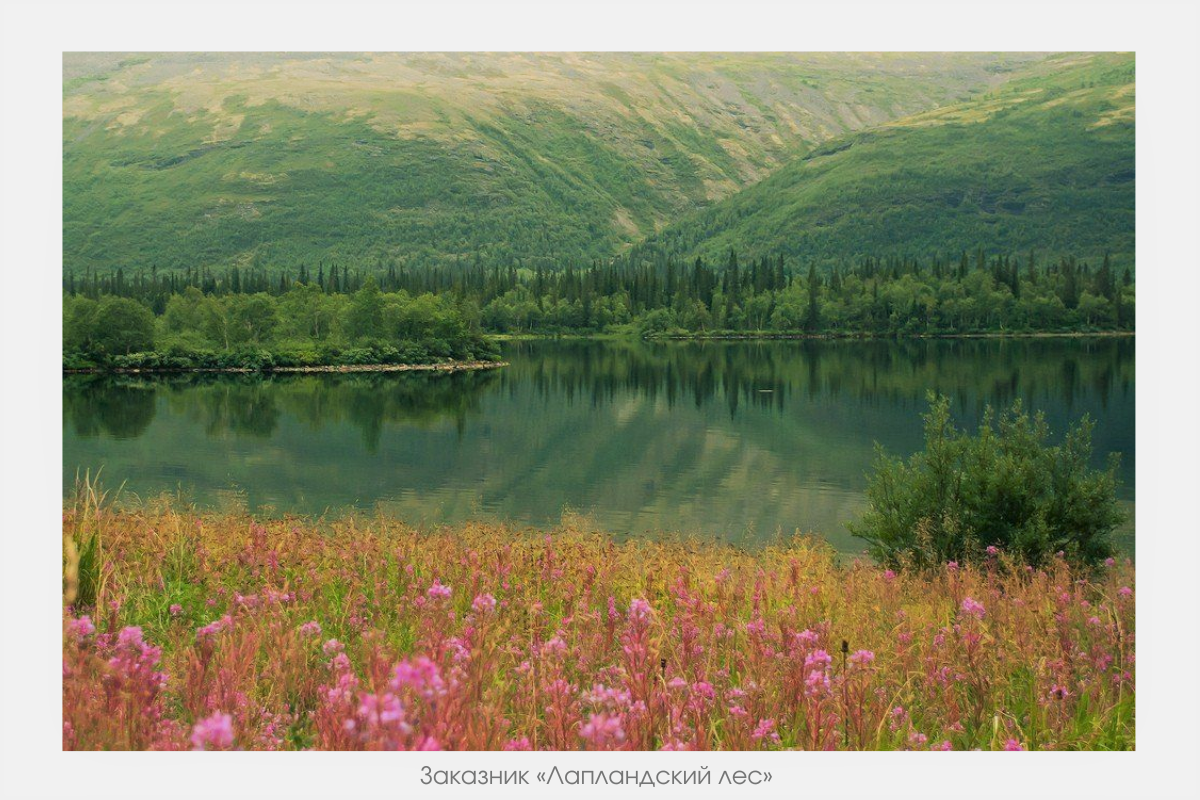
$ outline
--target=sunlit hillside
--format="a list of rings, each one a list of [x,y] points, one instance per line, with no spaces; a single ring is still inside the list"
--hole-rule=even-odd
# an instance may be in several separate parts
[[[337,260],[367,267],[384,260],[411,265],[446,264],[461,260],[542,262],[605,258],[686,215],[736,193],[825,141],[962,100],[999,85],[1040,56],[979,54],[140,54],[69,54],[64,57],[64,267],[67,271],[264,265]]]
[[[1133,54],[1053,56],[1000,87],[967,101],[900,119],[832,141],[787,164],[767,179],[668,228],[655,241],[670,252],[721,259],[731,247],[748,256],[784,254],[801,259],[835,262],[865,255],[905,255],[924,258],[938,253],[955,260],[962,250],[1024,255],[1034,249],[1044,261],[1066,255],[1100,260],[1111,251],[1115,264],[1133,264],[1135,167],[1134,148],[1135,91]]]

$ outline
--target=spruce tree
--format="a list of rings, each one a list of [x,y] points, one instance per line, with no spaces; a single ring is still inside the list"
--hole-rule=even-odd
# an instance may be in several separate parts
[[[818,330],[820,324],[819,293],[819,285],[814,263],[810,263],[808,275],[808,303],[804,323],[805,330],[810,333]]]

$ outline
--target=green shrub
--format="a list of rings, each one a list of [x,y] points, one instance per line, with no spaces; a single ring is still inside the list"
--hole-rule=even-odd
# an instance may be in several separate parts
[[[152,350],[154,346],[154,315],[148,308],[135,300],[113,296],[107,296],[97,302],[86,298],[64,298],[63,336],[65,348],[69,351],[79,352],[96,359]]]
[[[669,309],[654,309],[645,313],[638,321],[639,334],[644,337],[665,333],[675,325],[674,315]]]
[[[318,350],[311,346],[300,346],[281,349],[273,351],[274,367],[308,367],[323,364]]]
[[[205,348],[192,348],[184,344],[172,344],[166,351],[167,356],[175,364],[177,369],[187,369],[210,368],[216,364],[217,355],[215,351]]]
[[[64,351],[63,358],[63,370],[72,370],[93,369],[100,365],[92,358],[76,350]]]
[[[363,348],[350,348],[343,351],[341,356],[340,363],[347,365],[368,365],[377,363],[376,356],[374,348],[367,347]]]
[[[274,357],[271,352],[251,347],[247,347],[218,353],[214,364],[217,368],[226,369],[242,369],[255,371],[269,369],[275,365]]]
[[[881,451],[867,490],[869,509],[850,531],[868,542],[872,555],[886,564],[925,567],[946,562],[976,559],[992,546],[1033,565],[1058,553],[1090,565],[1112,554],[1110,534],[1124,518],[1117,501],[1117,455],[1111,455],[1104,471],[1090,467],[1092,422],[1086,417],[1057,444],[1049,444],[1051,433],[1042,413],[1030,416],[1018,401],[997,419],[989,406],[975,435],[958,430],[951,421],[949,400],[929,394],[931,407],[925,418],[925,449],[904,462]]]

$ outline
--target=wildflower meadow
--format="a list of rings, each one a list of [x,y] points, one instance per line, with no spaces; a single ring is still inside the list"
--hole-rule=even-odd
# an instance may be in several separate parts
[[[556,530],[538,534],[482,524],[422,531],[382,518],[337,521],[259,520],[243,515],[203,516],[170,510],[127,512],[81,507],[64,513],[66,607],[63,642],[63,749],[467,749],[472,750],[831,749],[1129,749],[1134,747],[1134,568],[1123,559],[1084,573],[1061,558],[1039,569],[1016,563],[994,547],[979,564],[893,572],[863,560],[846,561],[816,539],[798,538],[753,551],[694,541],[614,541],[569,518]]]

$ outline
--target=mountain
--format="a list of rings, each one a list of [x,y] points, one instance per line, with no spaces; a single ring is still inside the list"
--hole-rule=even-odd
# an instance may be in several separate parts
[[[1044,57],[1013,54],[65,54],[63,91],[64,271],[286,265],[334,260],[368,266],[386,262],[417,266],[474,260],[533,263],[605,258],[688,217],[661,236],[700,251],[717,250],[741,235],[728,209],[744,209],[771,196],[740,193],[760,183],[793,191],[788,179],[872,149],[883,157],[883,143],[917,127],[924,111],[931,126],[951,129],[940,109],[1000,86]],[[844,156],[814,148],[833,140],[856,143]],[[784,225],[770,224],[773,246],[792,234]],[[869,130],[871,138],[843,140],[848,133]],[[906,127],[886,127],[904,117]]]
[[[1034,249],[1043,259],[1069,255],[1099,259],[1110,252],[1116,265],[1132,265],[1134,255],[1135,129],[1135,66],[1133,54],[1073,54],[1052,57],[1030,66],[999,87],[972,99],[892,121],[826,143],[785,165],[764,180],[659,232],[650,243],[673,253],[724,260],[731,247],[747,257],[783,253],[796,260],[834,262],[863,255],[958,256],[962,250],[1022,255]]]

